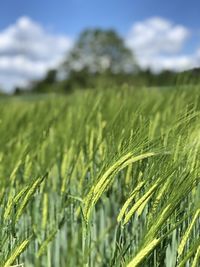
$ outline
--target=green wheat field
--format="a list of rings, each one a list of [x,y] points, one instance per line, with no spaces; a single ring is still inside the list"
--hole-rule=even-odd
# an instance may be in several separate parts
[[[14,97],[0,99],[0,267],[16,266],[31,267],[128,267],[142,266],[147,267],[196,267],[200,265],[200,86],[185,88],[143,89],[123,88],[104,91],[92,90],[80,91],[64,96],[52,95],[48,96]]]

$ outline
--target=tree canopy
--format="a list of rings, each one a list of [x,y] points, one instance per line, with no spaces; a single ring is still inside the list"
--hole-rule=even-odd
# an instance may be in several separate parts
[[[91,29],[87,29],[82,32],[67,57],[64,63],[64,67],[67,72],[74,71],[80,71],[86,68],[91,74],[96,72],[101,73],[107,71],[114,73],[131,72],[136,69],[136,64],[131,50],[126,47],[123,39],[113,30]]]

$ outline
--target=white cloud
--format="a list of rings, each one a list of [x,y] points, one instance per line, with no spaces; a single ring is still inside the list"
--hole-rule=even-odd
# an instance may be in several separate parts
[[[150,68],[155,72],[165,69],[169,69],[179,71],[185,70],[193,67],[198,66],[198,59],[199,57],[197,52],[191,55],[180,54],[186,42],[191,35],[189,30],[185,27],[181,25],[174,25],[171,21],[158,17],[154,17],[144,21],[136,23],[133,25],[126,39],[126,45],[132,49],[137,59],[139,64],[143,69]]]
[[[127,40],[127,44],[132,48],[138,53],[143,53],[152,55],[163,52],[171,53],[175,53],[179,51],[189,35],[189,31],[184,27],[180,25],[174,25],[169,21],[158,17],[154,17],[147,20],[143,22],[139,22],[134,24],[128,36]]]
[[[149,68],[156,73],[160,71],[161,70],[170,70],[181,71],[189,69],[195,67],[196,67],[199,65],[195,62],[197,61],[195,56],[182,55],[178,56],[161,56],[157,55],[153,57],[143,57],[139,59],[139,63],[142,69],[146,69]]]
[[[10,26],[0,33],[0,85],[7,90],[12,90],[14,86],[24,84],[26,84],[29,80],[36,79],[43,77],[48,69],[55,67],[60,63],[64,56],[71,46],[72,40],[68,37],[64,35],[56,35],[48,32],[40,25],[27,17],[21,17],[15,24]]]

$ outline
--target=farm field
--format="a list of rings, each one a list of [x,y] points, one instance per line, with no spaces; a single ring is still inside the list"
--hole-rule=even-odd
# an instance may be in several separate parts
[[[38,97],[16,97],[0,99],[0,267],[16,266],[33,267],[134,267],[176,267],[200,267],[200,87],[180,88],[152,89],[144,89],[138,90],[122,88],[104,91],[80,91],[64,96],[53,95]]]

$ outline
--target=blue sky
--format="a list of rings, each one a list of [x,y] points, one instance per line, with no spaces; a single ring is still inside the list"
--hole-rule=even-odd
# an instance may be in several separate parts
[[[38,0],[31,1],[25,0],[1,0],[0,17],[0,29],[2,29],[11,23],[14,23],[20,16],[28,16],[44,25],[52,27],[57,31],[66,33],[71,35],[75,35],[80,32],[83,28],[92,26],[111,27],[115,27],[121,34],[126,33],[132,24],[136,21],[143,20],[149,17],[158,16],[166,18],[175,22],[175,23],[182,24],[195,30],[199,31],[200,25],[199,15],[200,5],[200,0],[176,0],[172,1],[152,0],[56,0],[48,0],[50,1]]]
[[[29,81],[43,77],[48,69],[59,65],[64,56],[69,50],[78,35],[84,28],[93,27],[112,28],[116,29],[123,38],[127,46],[132,49],[141,67],[144,68],[150,67],[155,72],[165,69],[181,70],[195,67],[200,65],[200,22],[199,18],[200,0],[192,0],[188,1],[180,0],[169,1],[153,0],[59,0],[36,0],[32,1],[24,0],[1,0],[0,17],[0,87],[6,88],[7,91],[13,89],[17,84],[22,85]]]

